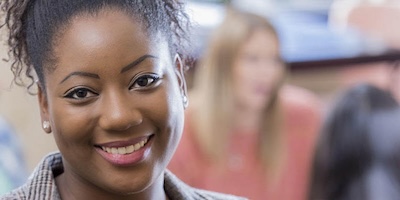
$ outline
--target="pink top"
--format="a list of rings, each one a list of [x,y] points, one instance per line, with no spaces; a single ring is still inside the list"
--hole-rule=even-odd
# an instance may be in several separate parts
[[[223,169],[217,168],[200,152],[194,139],[190,125],[186,122],[183,136],[176,152],[168,167],[174,173],[185,182],[192,186],[205,189],[247,197],[254,200],[262,199],[265,200],[271,199],[276,200],[302,200],[306,199],[306,195],[308,183],[308,179],[315,140],[319,129],[320,121],[319,103],[313,95],[305,90],[289,86],[283,89],[282,96],[286,128],[285,134],[287,134],[285,144],[287,148],[287,157],[280,176],[277,183],[273,186],[267,179],[260,162],[257,158],[256,148],[257,140],[257,134],[237,133],[233,134],[229,146],[230,157]]]

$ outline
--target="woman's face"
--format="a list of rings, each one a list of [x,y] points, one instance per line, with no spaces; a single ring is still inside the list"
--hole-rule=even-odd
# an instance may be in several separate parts
[[[125,194],[143,191],[155,182],[163,181],[163,173],[178,144],[183,129],[183,106],[182,99],[184,82],[183,75],[174,67],[165,39],[159,35],[154,35],[150,38],[148,34],[136,20],[120,11],[108,10],[95,15],[82,15],[75,17],[58,38],[54,46],[55,68],[45,74],[46,92],[39,92],[42,120],[49,120],[57,144],[63,156],[64,171],[63,176],[80,186],[116,194]],[[93,191],[83,187],[81,191]]]
[[[235,96],[238,106],[254,110],[263,110],[271,96],[272,91],[276,88],[278,83],[282,78],[284,70],[284,67],[281,61],[279,53],[279,46],[277,38],[270,31],[263,29],[255,30],[238,51],[238,55],[233,66],[233,80]]]

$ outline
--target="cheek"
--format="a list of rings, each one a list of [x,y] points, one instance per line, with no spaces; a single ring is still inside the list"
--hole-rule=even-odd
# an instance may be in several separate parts
[[[249,72],[250,71],[246,70],[246,66],[244,66],[240,63],[233,65],[232,76],[232,80],[235,88],[242,87],[240,86],[244,84],[243,83],[247,82],[249,74]]]
[[[90,132],[93,132],[93,125],[94,121],[92,116],[93,108],[89,107],[85,108],[79,107],[73,107],[63,102],[55,102],[52,106],[50,111],[53,127],[53,134],[60,149],[61,150],[73,146],[77,146],[83,143],[87,143],[92,136],[91,136]]]
[[[264,73],[265,81],[272,85],[276,85],[282,79],[283,79],[284,74],[284,70],[283,68],[279,68],[275,67],[268,71],[268,73]]]
[[[235,91],[239,92],[245,92],[249,90],[253,85],[256,79],[256,74],[257,72],[253,70],[251,66],[236,66],[233,71],[233,75],[232,73],[233,79],[233,84]]]
[[[180,91],[175,88],[179,87],[171,87],[169,91],[167,94],[166,102],[166,106],[168,109],[168,113],[166,117],[168,126],[171,127],[171,135],[174,137],[171,139],[175,139],[176,137],[180,137],[181,134],[183,129],[184,113],[182,96]]]
[[[160,104],[164,103],[166,108],[163,122],[167,124],[163,127],[166,127],[165,133],[169,133],[168,135],[169,145],[168,150],[171,150],[170,155],[174,152],[178,144],[183,131],[184,117],[184,112],[182,95],[179,89],[178,82],[173,82],[169,84],[171,85],[167,85],[164,99],[164,102],[160,102]]]

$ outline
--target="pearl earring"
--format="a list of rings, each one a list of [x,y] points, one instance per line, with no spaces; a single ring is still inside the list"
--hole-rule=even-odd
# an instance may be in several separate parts
[[[186,95],[182,95],[184,96],[181,98],[183,98],[183,102],[184,108],[187,108],[188,106],[188,99]]]
[[[43,125],[42,123],[43,128],[45,131],[49,131],[50,127],[50,122],[48,121],[43,121]]]

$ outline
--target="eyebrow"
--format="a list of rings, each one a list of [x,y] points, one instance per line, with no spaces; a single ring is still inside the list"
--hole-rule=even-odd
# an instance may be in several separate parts
[[[134,67],[138,65],[142,62],[148,58],[155,58],[155,59],[158,57],[151,55],[148,54],[144,55],[140,57],[128,65],[123,68],[122,69],[120,73],[124,73],[124,72],[128,71]]]
[[[60,83],[60,84],[64,82],[70,78],[70,77],[75,76],[82,76],[98,79],[100,79],[99,75],[91,73],[86,72],[76,71],[77,72],[73,72],[66,76]]]
[[[120,73],[124,73],[124,72],[128,71],[134,67],[138,65],[142,62],[148,58],[156,58],[158,57],[151,55],[147,54],[140,57],[128,65],[123,68],[122,69]],[[70,77],[75,76],[83,76],[98,79],[100,79],[99,75],[87,72],[75,71],[77,72],[73,72],[66,76],[60,83],[60,84],[64,82],[70,78]]]

